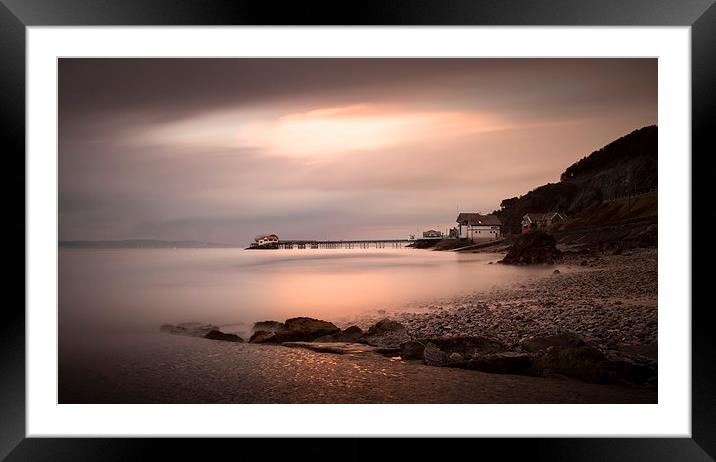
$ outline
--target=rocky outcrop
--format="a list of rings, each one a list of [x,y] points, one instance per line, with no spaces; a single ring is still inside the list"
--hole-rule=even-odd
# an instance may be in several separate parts
[[[540,230],[536,230],[519,236],[508,252],[504,259],[499,263],[520,265],[529,264],[552,264],[561,257],[561,253],[556,247],[556,241],[553,236]]]
[[[534,353],[543,351],[550,347],[577,347],[585,345],[586,343],[583,338],[576,334],[569,332],[559,332],[549,335],[531,336],[520,341],[519,346],[522,351]]]
[[[256,330],[249,340],[250,343],[271,343],[294,342],[309,342],[321,337],[338,333],[340,329],[330,322],[306,317],[299,317],[286,320],[284,323],[277,323],[274,321],[269,321],[258,323],[260,327],[267,327],[275,330]]]
[[[379,321],[368,329],[367,333],[362,337],[362,341],[370,345],[386,348],[397,349],[404,343],[409,342],[411,338],[406,328],[401,323],[386,318]]]
[[[203,336],[205,338],[215,340],[234,342],[240,343],[245,341],[242,338],[235,334],[225,333],[218,330],[212,330]]]
[[[252,332],[262,331],[273,332],[285,328],[284,323],[276,321],[271,320],[269,321],[262,321],[254,323],[252,328]]]
[[[383,353],[381,348],[360,343],[340,342],[285,342],[281,345],[288,347],[295,347],[304,348],[318,352],[326,353],[343,354],[381,353]]]
[[[438,366],[466,367],[468,362],[472,359],[488,354],[506,351],[506,346],[495,340],[478,336],[459,336],[453,337],[430,338],[404,342],[401,346],[401,359],[422,359],[427,365]]]
[[[175,325],[164,324],[160,327],[160,331],[163,332],[178,335],[182,335],[198,337],[203,337],[213,330],[220,331],[219,327],[211,324],[191,323],[179,323],[181,324]]]
[[[589,345],[581,345],[583,346],[550,347],[534,358],[534,365],[531,371],[542,376],[547,376],[556,374],[589,382],[604,382],[604,370],[607,366],[607,359],[601,351]]]
[[[275,332],[274,332],[260,330],[253,333],[249,340],[249,343],[279,343],[280,341],[278,337]]]
[[[424,354],[425,344],[419,341],[410,341],[404,343],[400,345],[401,350],[400,355],[402,360],[423,360]]]
[[[322,336],[314,340],[314,342],[336,342],[353,343],[360,342],[364,334],[362,330],[356,326],[351,326],[337,333]]]

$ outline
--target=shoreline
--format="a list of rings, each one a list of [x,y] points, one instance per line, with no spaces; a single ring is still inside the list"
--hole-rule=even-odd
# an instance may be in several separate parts
[[[642,355],[656,360],[657,328],[658,283],[657,276],[657,248],[639,248],[619,255],[595,254],[584,255],[568,248],[560,262],[550,267],[560,273],[533,277],[530,281],[513,284],[508,283],[496,289],[457,297],[449,297],[430,301],[410,309],[391,311],[389,315],[377,312],[356,317],[342,327],[354,324],[364,329],[387,316],[405,325],[409,332],[417,337],[476,335],[492,337],[514,348],[521,339],[535,335],[545,335],[559,331],[570,331],[582,336],[589,343],[603,350],[608,356],[632,350],[642,350]]]

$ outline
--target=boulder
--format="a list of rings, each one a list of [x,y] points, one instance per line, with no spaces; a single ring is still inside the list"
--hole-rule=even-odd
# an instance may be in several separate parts
[[[590,382],[604,382],[605,375],[604,371],[607,364],[607,360],[603,353],[597,349],[588,345],[583,346],[551,347],[547,348],[541,355],[535,357],[533,366],[530,371],[540,375],[550,375],[556,373],[564,376],[578,379]]]
[[[442,350],[433,343],[429,342],[425,345],[423,353],[423,357],[425,364],[432,366],[446,366],[450,362],[449,355]]]
[[[609,383],[614,382],[636,385],[650,384],[650,381],[656,382],[657,370],[653,365],[638,363],[627,358],[619,358],[608,361],[603,367],[603,375],[600,381]]]
[[[363,336],[362,340],[366,343],[370,345],[387,348],[400,348],[401,344],[405,343],[412,340],[405,327],[399,322],[388,319],[382,319],[369,328],[368,332]]]
[[[459,353],[464,360],[476,357],[481,355],[507,351],[507,347],[499,341],[480,336],[456,336],[454,337],[446,337],[422,339],[420,341],[424,344],[431,343],[444,352],[449,356],[453,353]]]
[[[576,347],[586,345],[585,341],[578,335],[570,332],[560,332],[550,335],[532,336],[524,339],[518,344],[523,351],[534,353],[543,351],[550,347]]]
[[[540,230],[536,230],[519,236],[509,250],[507,254],[499,263],[510,264],[554,264],[555,260],[560,259],[561,253],[556,247],[556,240],[552,235]]]
[[[363,335],[363,330],[356,326],[351,326],[337,333],[322,336],[312,341],[317,342],[335,342],[354,343],[358,342],[362,339]]]
[[[288,347],[293,347],[304,348],[318,352],[324,353],[345,354],[379,353],[383,353],[380,348],[360,343],[340,342],[285,342],[281,345]]]
[[[218,330],[212,330],[203,337],[212,340],[217,340],[233,342],[243,342],[244,340],[240,337],[238,335],[227,333],[222,332]]]
[[[249,340],[250,343],[271,343],[294,342],[309,342],[324,336],[329,336],[339,332],[341,330],[333,324],[329,322],[306,317],[298,317],[286,320],[283,324],[275,321],[265,321],[255,324],[254,328],[265,326],[269,330],[256,330]]]
[[[160,327],[160,331],[170,333],[170,334],[191,336],[198,337],[203,337],[211,331],[215,330],[219,331],[219,327],[211,324],[191,323],[181,323],[175,326],[166,324]]]
[[[299,317],[286,320],[283,327],[275,331],[275,332],[282,342],[289,341],[312,341],[322,336],[334,334],[340,332],[340,329],[330,322],[306,317]]]
[[[272,332],[259,330],[259,331],[254,332],[250,338],[248,343],[279,343],[279,339],[275,332]]]
[[[254,323],[252,328],[252,332],[263,331],[274,332],[285,327],[283,323],[276,321],[262,321]]]
[[[400,345],[401,350],[400,354],[402,360],[414,360],[423,359],[424,355],[425,344],[419,341],[410,341],[404,343]]]
[[[467,368],[473,370],[491,373],[520,375],[524,374],[532,367],[532,358],[529,354],[514,352],[503,352],[479,356],[468,361]]]

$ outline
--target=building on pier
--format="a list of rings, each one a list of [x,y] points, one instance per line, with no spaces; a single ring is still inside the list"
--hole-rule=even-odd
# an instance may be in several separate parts
[[[279,243],[279,237],[274,234],[262,234],[264,235],[259,235],[255,237],[254,241],[254,245],[260,247],[264,246],[275,245]]]

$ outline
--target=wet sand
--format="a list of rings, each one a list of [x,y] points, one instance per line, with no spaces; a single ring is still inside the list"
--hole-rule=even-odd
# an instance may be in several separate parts
[[[92,339],[79,340],[64,349],[60,358],[59,403],[468,403],[657,403],[656,391],[612,385],[595,385],[574,380],[493,374],[457,369],[430,367],[417,362],[405,362],[371,353],[343,355],[319,353],[304,349],[270,345],[239,344],[158,333],[107,336],[102,343]]]

